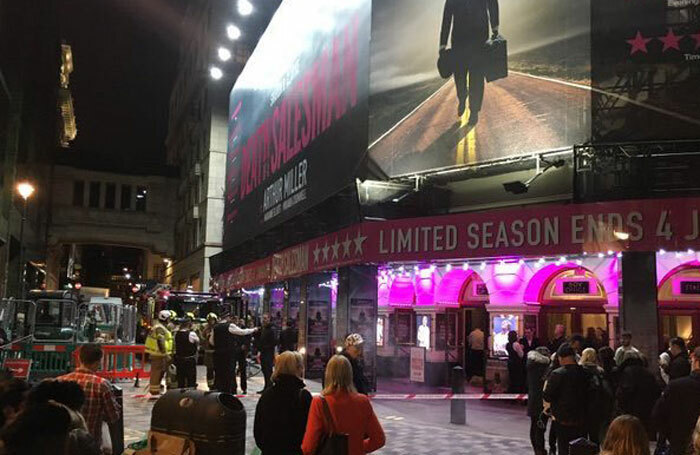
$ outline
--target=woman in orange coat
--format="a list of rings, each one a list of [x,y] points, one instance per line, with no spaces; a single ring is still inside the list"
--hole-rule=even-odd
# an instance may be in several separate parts
[[[337,433],[349,435],[349,455],[363,455],[374,451],[384,446],[386,437],[367,397],[357,393],[353,384],[352,368],[347,358],[336,354],[329,360],[325,374],[325,387],[323,391],[323,396],[328,404]],[[315,397],[312,402],[302,446],[303,455],[313,455],[317,452],[319,442],[322,436],[331,432],[324,425],[323,404],[320,397]]]

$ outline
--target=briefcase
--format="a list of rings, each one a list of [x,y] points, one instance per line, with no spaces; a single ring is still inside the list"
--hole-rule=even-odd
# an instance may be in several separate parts
[[[485,77],[488,82],[492,82],[504,78],[508,76],[507,40],[499,36],[486,42],[486,46],[484,67],[485,69]]]

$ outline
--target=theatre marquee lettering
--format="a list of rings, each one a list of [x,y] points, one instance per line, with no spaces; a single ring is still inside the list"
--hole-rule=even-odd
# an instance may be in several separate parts
[[[452,224],[421,226],[388,228],[380,228],[378,232],[378,255],[387,255],[412,253],[450,252],[503,249],[525,247],[588,245],[618,242],[622,240],[632,243],[644,240],[650,236],[649,227],[654,227],[651,236],[668,241],[675,237],[677,232],[684,232],[682,238],[687,241],[696,241],[700,236],[700,225],[697,210],[692,210],[682,226],[676,226],[671,220],[669,210],[663,210],[651,220],[647,220],[644,214],[638,211],[623,213],[614,212],[606,213],[574,214],[567,217],[551,216],[509,220],[473,222],[462,225]],[[646,223],[653,220],[653,224]]]
[[[232,282],[247,286],[284,279],[352,264],[397,261],[453,260],[510,256],[535,256],[634,251],[684,251],[689,248],[700,249],[700,218],[698,214],[700,199],[684,198],[663,200],[626,201],[606,203],[534,206],[530,207],[377,222],[364,222],[287,249],[273,256],[242,267],[224,275],[223,284]],[[696,291],[687,284],[685,293]]]

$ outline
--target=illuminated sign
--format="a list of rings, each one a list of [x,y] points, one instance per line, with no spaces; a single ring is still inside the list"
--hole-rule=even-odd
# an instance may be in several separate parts
[[[563,281],[562,286],[563,294],[590,294],[590,283],[587,279],[586,281]]]
[[[700,281],[680,281],[680,293],[687,295],[700,295]]]

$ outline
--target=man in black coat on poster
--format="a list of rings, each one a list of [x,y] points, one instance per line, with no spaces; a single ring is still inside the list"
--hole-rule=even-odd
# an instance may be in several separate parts
[[[498,35],[499,23],[499,5],[498,0],[446,0],[440,37],[440,52],[444,52],[451,33],[451,44],[454,74],[458,100],[458,117],[463,116],[466,106],[466,100],[469,95],[470,115],[468,125],[475,126],[482,106],[485,82],[484,69],[484,58],[486,42],[489,38],[489,22],[493,36]],[[467,89],[467,76],[469,76],[469,83]]]
[[[275,349],[277,345],[277,338],[270,320],[270,314],[263,314],[262,327],[257,340],[257,345],[259,353],[262,372],[264,377],[264,389],[257,392],[261,395],[266,389],[272,385],[271,379],[273,368]]]

